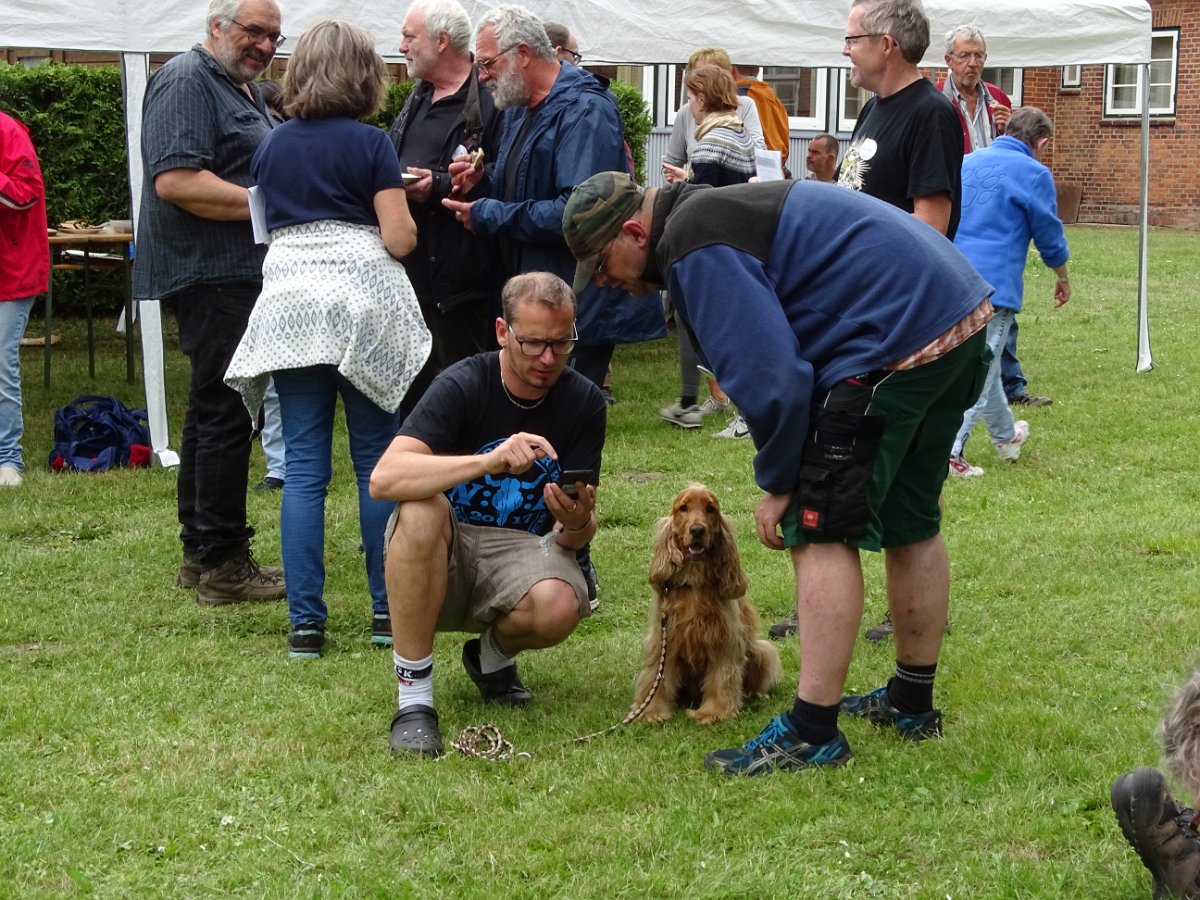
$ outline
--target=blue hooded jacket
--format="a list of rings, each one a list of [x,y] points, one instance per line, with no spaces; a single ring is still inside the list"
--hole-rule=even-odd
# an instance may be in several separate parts
[[[982,276],[997,288],[991,302],[995,306],[1020,312],[1023,304],[1024,276],[1030,240],[1034,242],[1045,265],[1053,269],[1069,261],[1069,251],[1062,222],[1058,216],[1055,184],[1050,170],[1035,158],[1030,147],[1017,138],[1002,136],[991,145],[965,156],[962,173],[963,193],[961,221],[954,242]]]
[[[506,263],[510,274],[549,270],[571,284],[577,264],[562,235],[562,213],[572,189],[597,172],[626,170],[623,130],[614,98],[596,78],[578,67],[563,64],[549,95],[533,110],[523,106],[505,111],[504,132],[495,168],[480,183],[468,199],[480,198],[471,209],[472,225],[478,233],[498,236],[506,248]],[[578,298],[577,326],[582,344],[630,343],[663,337],[667,331],[657,293],[643,299],[613,288],[590,286]],[[505,174],[510,164],[516,166],[513,199],[503,199]],[[515,141],[531,116],[529,131],[518,157],[509,163]]]

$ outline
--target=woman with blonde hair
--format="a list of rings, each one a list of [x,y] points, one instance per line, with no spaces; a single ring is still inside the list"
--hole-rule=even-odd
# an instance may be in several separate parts
[[[684,79],[690,111],[698,125],[695,132],[696,144],[691,153],[685,169],[663,162],[664,176],[668,182],[683,180],[717,187],[748,182],[756,170],[755,151],[756,145],[739,118],[736,83],[729,72],[715,65],[704,64],[689,70]],[[678,336],[681,372],[681,395],[675,403],[659,411],[662,418],[682,428],[700,428],[705,412],[727,409],[730,401],[713,378],[708,378],[710,397],[703,406],[697,404],[699,385],[697,370],[699,359],[687,336],[681,330]],[[750,434],[741,415],[735,415],[717,437],[728,438],[745,438]]]
[[[383,532],[393,504],[372,499],[367,491],[371,472],[398,429],[400,402],[430,353],[431,338],[400,259],[415,247],[416,229],[408,209],[399,162],[386,133],[359,120],[377,111],[386,95],[389,74],[369,32],[347,22],[328,20],[313,25],[299,38],[283,81],[283,107],[291,119],[271,132],[255,154],[250,168],[262,197],[271,241],[264,265],[264,287],[224,380],[242,394],[248,409],[256,412],[268,377],[272,376],[280,399],[287,471],[281,507],[281,535],[291,626],[288,642],[290,656],[320,657],[325,641],[324,503],[332,472],[331,455],[337,397],[342,397],[359,500],[359,522],[373,612],[372,643],[392,643],[383,564]]]

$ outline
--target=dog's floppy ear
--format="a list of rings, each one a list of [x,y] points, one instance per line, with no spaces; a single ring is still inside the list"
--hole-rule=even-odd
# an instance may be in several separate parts
[[[714,563],[716,567],[719,594],[724,599],[731,599],[744,596],[748,589],[748,582],[741,565],[734,532],[727,518],[721,513],[719,519],[719,535],[714,547],[715,553]]]
[[[683,563],[683,552],[675,539],[672,524],[672,516],[668,515],[658,520],[653,548],[653,556],[649,572],[649,583],[656,588],[669,583]]]

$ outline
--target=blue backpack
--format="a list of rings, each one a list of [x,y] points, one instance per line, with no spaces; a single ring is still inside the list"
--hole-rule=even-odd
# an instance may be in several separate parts
[[[55,411],[54,420],[55,445],[49,455],[49,466],[56,471],[103,471],[118,466],[149,466],[151,444],[146,409],[129,410],[114,396],[89,396],[77,397],[72,403]]]

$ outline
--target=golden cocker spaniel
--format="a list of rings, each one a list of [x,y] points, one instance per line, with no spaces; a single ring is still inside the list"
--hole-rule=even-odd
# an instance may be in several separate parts
[[[758,614],[745,595],[749,584],[741,566],[732,528],[721,513],[719,498],[704,485],[691,484],[675,497],[670,515],[659,520],[649,578],[655,594],[649,632],[645,644],[643,668],[635,683],[633,711],[639,709],[653,690],[653,697],[636,718],[651,722],[669,719],[677,705],[688,707],[687,714],[702,725],[726,720],[738,714],[744,698],[765,696],[781,676],[781,663],[775,646],[757,637],[760,626]],[[662,653],[662,613],[667,615],[665,660]],[[661,682],[654,688],[662,661]]]

